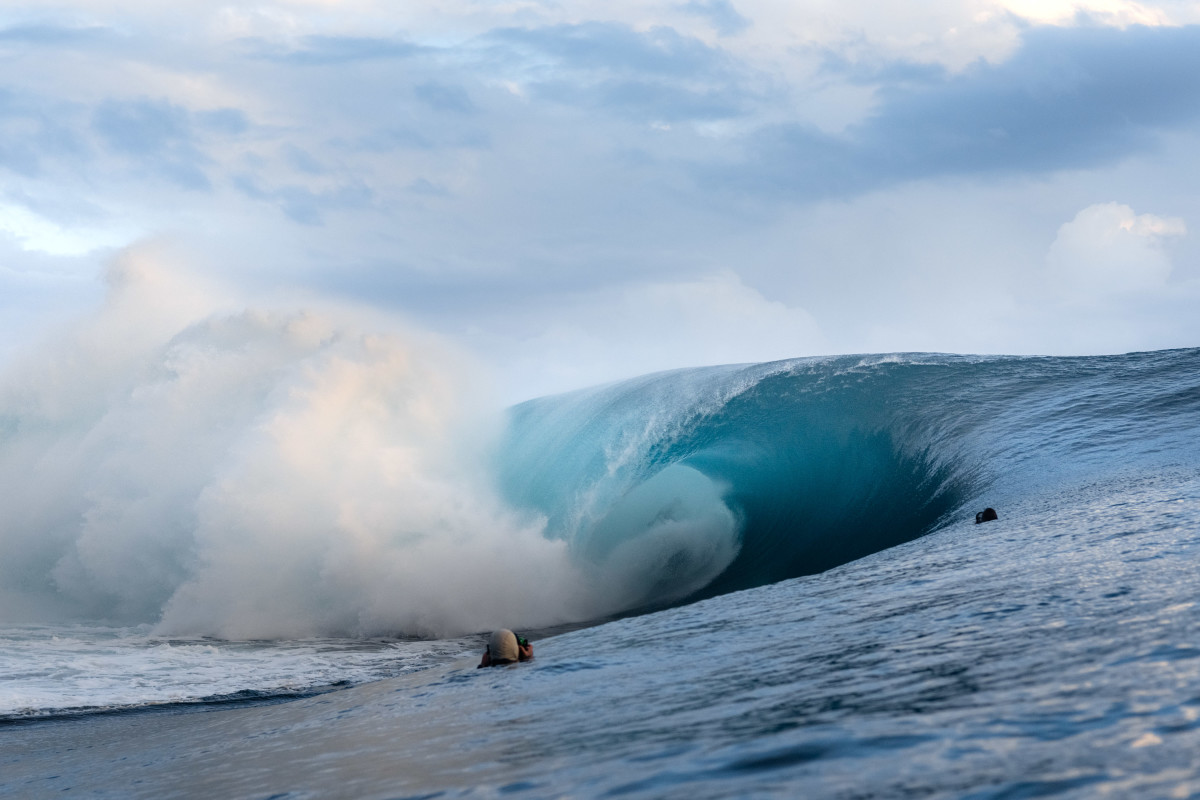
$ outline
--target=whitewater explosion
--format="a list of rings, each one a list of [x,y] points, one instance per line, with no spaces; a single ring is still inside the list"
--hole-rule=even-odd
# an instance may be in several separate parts
[[[561,542],[547,541],[537,515],[518,515],[497,498],[487,467],[503,420],[472,363],[440,340],[354,309],[324,307],[300,310],[238,308],[214,291],[158,264],[151,254],[133,251],[113,265],[105,306],[26,357],[0,379],[0,478],[7,488],[0,503],[0,596],[8,621],[93,619],[125,624],[154,623],[164,633],[207,634],[230,638],[277,638],[331,634],[442,634],[482,629],[512,618],[543,624],[592,613],[586,583],[578,579]]]

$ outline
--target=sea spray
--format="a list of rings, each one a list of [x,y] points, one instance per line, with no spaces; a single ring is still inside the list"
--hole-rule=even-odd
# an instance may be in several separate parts
[[[23,359],[0,379],[0,620],[102,619],[123,624],[156,623],[160,633],[252,638],[382,634],[450,635],[502,624],[543,625],[597,613],[589,587],[570,562],[565,543],[545,539],[537,515],[516,515],[497,497],[484,466],[502,421],[470,360],[435,338],[392,323],[365,329],[356,310],[322,307],[305,310],[247,309],[204,290],[148,253],[134,251],[115,262],[105,307]]]

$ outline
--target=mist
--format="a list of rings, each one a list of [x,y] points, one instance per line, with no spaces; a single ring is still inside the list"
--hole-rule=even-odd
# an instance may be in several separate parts
[[[103,306],[22,353],[0,378],[0,587],[0,620],[86,619],[154,624],[160,633],[253,638],[383,634],[449,635],[507,625],[541,626],[601,612],[561,542],[544,538],[541,520],[506,508],[491,485],[488,467],[504,417],[476,363],[443,340],[363,310],[331,305],[294,309],[240,307],[234,298],[166,264],[149,244],[123,253],[107,272],[108,294]]]

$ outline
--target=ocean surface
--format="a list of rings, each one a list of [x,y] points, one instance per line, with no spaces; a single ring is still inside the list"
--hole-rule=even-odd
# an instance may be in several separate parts
[[[232,545],[213,549],[207,514],[245,508],[251,485],[234,505],[211,475],[168,484],[201,511],[170,528],[171,547],[147,551],[154,527],[121,533],[154,515],[110,506],[128,495],[87,486],[59,501],[83,520],[83,536],[28,503],[7,500],[0,554],[22,569],[0,568],[0,727],[0,794],[17,797],[813,797],[852,798],[1200,797],[1200,349],[1082,358],[972,357],[914,354],[825,358],[673,371],[512,407],[465,487],[491,493],[499,522],[485,539],[439,528],[457,547],[439,550],[409,532],[372,545],[375,560],[407,554],[422,582],[420,613],[383,614],[377,592],[334,592],[343,558],[318,560],[361,528],[330,522],[336,539],[304,538],[287,550],[289,522],[261,515],[278,549],[276,572],[300,569],[320,604],[289,594],[292,618],[237,581],[261,580],[286,593],[295,585],[258,561],[242,572],[211,572]],[[11,477],[40,469],[35,443],[78,452],[97,441],[97,422],[52,437],[10,408],[0,419],[0,470]],[[531,663],[477,671],[484,635],[493,620],[531,635],[537,657]],[[126,544],[150,580],[131,570],[111,585],[96,576]],[[229,636],[231,620],[251,631],[294,630],[298,635]],[[117,448],[104,458],[136,466],[138,453]],[[123,526],[90,526],[103,512],[120,516]],[[996,508],[998,521],[973,524],[983,507]],[[46,518],[60,526],[28,545]],[[360,583],[370,588],[380,576],[363,566]],[[204,591],[219,573],[221,595]]]

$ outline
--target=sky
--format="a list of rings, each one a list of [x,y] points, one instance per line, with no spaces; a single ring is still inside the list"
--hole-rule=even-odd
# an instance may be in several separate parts
[[[200,282],[207,300],[180,320],[262,306],[355,308],[364,320],[394,319],[465,354],[487,372],[506,402],[661,369],[841,353],[915,351],[974,353],[1091,354],[1200,345],[1200,147],[1200,3],[1112,0],[933,0],[929,2],[729,0],[453,0],[397,3],[380,0],[272,0],[227,5],[209,0],[86,0],[30,3],[2,1],[0,10],[0,364],[25,358],[37,342],[97,307],[132,275],[187,275],[189,280],[151,280],[137,296],[154,309],[177,309]]]

